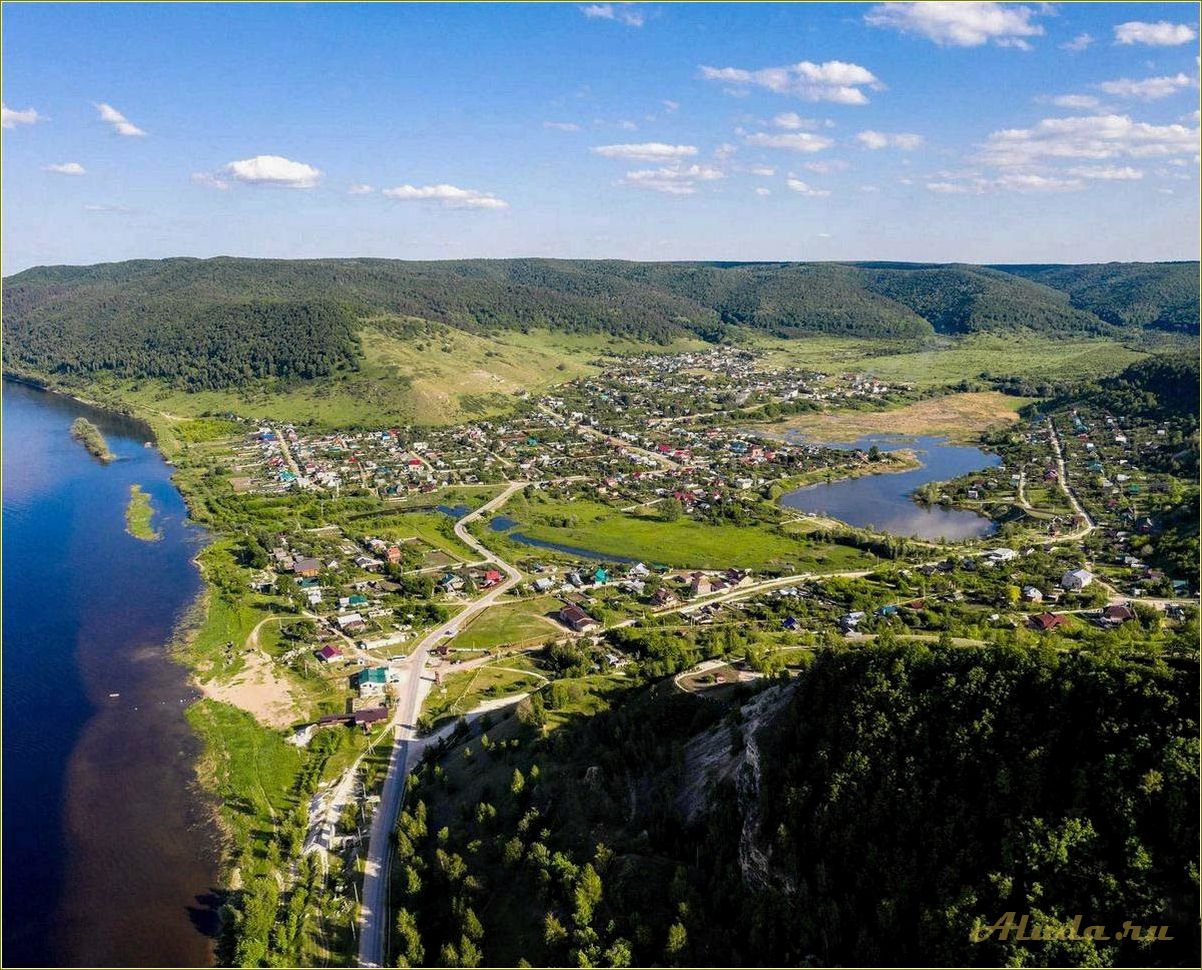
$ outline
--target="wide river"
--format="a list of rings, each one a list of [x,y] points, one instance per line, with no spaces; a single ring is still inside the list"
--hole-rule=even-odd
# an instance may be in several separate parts
[[[926,437],[899,438],[875,436],[837,447],[869,449],[874,443],[882,450],[911,449],[923,465],[904,472],[871,475],[800,488],[783,497],[782,504],[788,507],[829,516],[852,525],[901,536],[951,540],[988,535],[997,528],[992,521],[971,511],[919,505],[911,497],[915,489],[931,481],[943,481],[1000,464],[1000,458],[972,446],[952,445],[940,438]]]
[[[205,537],[186,523],[186,507],[170,480],[170,469],[155,449],[143,447],[149,432],[141,424],[7,381],[3,384],[3,938],[6,966],[202,965],[211,963],[217,884],[217,848],[210,804],[193,783],[199,745],[185,722],[184,709],[194,698],[183,668],[167,659],[165,643],[202,586],[193,558]],[[161,541],[143,542],[125,533],[124,511],[133,482],[151,494]],[[84,414],[102,430],[118,460],[102,465],[69,435],[70,424]]]

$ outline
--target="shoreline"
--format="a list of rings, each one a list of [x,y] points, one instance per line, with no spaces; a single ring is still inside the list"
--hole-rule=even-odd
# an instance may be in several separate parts
[[[201,794],[204,802],[203,815],[212,824],[219,849],[217,858],[218,874],[224,882],[231,883],[235,872],[230,866],[231,831],[221,812],[216,787],[211,777],[206,777],[204,767],[211,754],[209,744],[186,714],[208,696],[198,675],[198,670],[187,655],[187,644],[197,636],[205,624],[214,588],[207,575],[202,558],[214,540],[209,531],[192,517],[194,500],[179,482],[179,470],[164,447],[157,426],[137,408],[113,404],[89,398],[47,382],[5,371],[2,379],[47,394],[68,399],[92,409],[139,422],[149,434],[157,453],[170,470],[168,479],[188,510],[183,525],[204,533],[206,539],[188,560],[196,571],[201,587],[191,603],[184,609],[167,639],[158,646],[165,660],[182,668],[187,686],[197,693],[184,710],[184,721],[190,736],[197,746],[198,755],[188,763],[193,782],[188,786]],[[227,891],[232,885],[221,887]]]

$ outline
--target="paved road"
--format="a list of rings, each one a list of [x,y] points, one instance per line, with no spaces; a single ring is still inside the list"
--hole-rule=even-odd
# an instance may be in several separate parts
[[[432,683],[425,670],[430,651],[463,627],[521,580],[521,574],[482,545],[466,530],[469,523],[502,505],[528,482],[518,481],[510,484],[502,493],[455,523],[454,530],[459,539],[479,554],[482,560],[493,563],[506,574],[506,578],[470,604],[454,618],[434,629],[420,641],[403,666],[406,672],[391,724],[395,738],[379,805],[373,818],[365,863],[360,913],[359,966],[380,968],[385,960],[389,916],[387,902],[389,864],[392,845],[391,834],[400,811],[411,754],[420,743],[416,738],[416,726],[422,702]]]

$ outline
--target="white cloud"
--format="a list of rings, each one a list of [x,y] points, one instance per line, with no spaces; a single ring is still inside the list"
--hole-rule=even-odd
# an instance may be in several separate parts
[[[756,165],[748,168],[747,170],[748,174],[764,177],[770,177],[775,175],[775,168],[763,165]]]
[[[715,180],[724,177],[721,171],[713,167],[693,164],[689,166],[665,167],[627,172],[619,184],[674,195],[692,195],[697,191],[697,182]]]
[[[1068,169],[1068,174],[1072,177],[1096,180],[1113,181],[1139,180],[1143,178],[1143,171],[1128,166],[1124,167],[1112,166],[1085,166]]]
[[[738,151],[738,147],[730,143],[721,143],[713,150],[713,157],[719,161],[723,161],[735,155]]]
[[[675,112],[680,106],[679,102],[669,99],[665,99],[660,102],[668,112]]]
[[[838,61],[828,61],[820,64],[807,61],[802,61],[792,65],[752,70],[730,67],[720,68],[701,66],[700,71],[703,79],[721,82],[744,89],[750,86],[761,87],[778,94],[789,95],[813,102],[829,102],[851,105],[862,105],[869,102],[862,88],[881,90],[883,86],[871,71],[853,63]]]
[[[958,181],[927,182],[926,187],[929,191],[942,194],[973,194],[978,195],[998,191],[1013,191],[1023,193],[1037,193],[1081,190],[1085,185],[1080,179],[1074,178],[1067,179],[1028,173],[1013,173],[994,178],[975,178]]]
[[[287,187],[307,189],[315,187],[322,174],[316,167],[275,155],[259,155],[251,158],[230,162],[222,170],[233,179],[250,184],[282,185]]]
[[[133,214],[134,210],[126,206],[118,204],[84,204],[83,209],[89,213],[104,214],[124,215]]]
[[[1184,73],[1179,73],[1175,75],[1152,77],[1139,80],[1124,78],[1099,83],[1095,86],[1104,92],[1117,96],[1151,101],[1170,96],[1178,91],[1194,84],[1194,80]]]
[[[0,104],[0,128],[9,129],[22,125],[33,125],[42,119],[38,112],[32,107],[21,110],[11,109],[6,105]]]
[[[643,26],[645,22],[645,15],[641,10],[633,9],[632,5],[622,4],[601,3],[585,5],[579,8],[586,18],[593,19],[602,19],[620,22],[628,26],[637,27]]]
[[[762,186],[754,189],[755,194],[762,197],[765,196],[769,196],[772,194],[770,189]]]
[[[361,183],[353,183],[347,190],[349,195],[364,195],[371,194],[375,191],[372,185]]]
[[[784,112],[773,117],[772,123],[775,127],[787,130],[816,129],[821,125],[817,119],[803,117],[794,112]]]
[[[1065,94],[1048,98],[1047,102],[1059,107],[1080,110],[1096,109],[1100,104],[1099,99],[1091,95],[1077,94]]]
[[[1154,23],[1135,21],[1131,21],[1114,26],[1115,43],[1121,45],[1174,46],[1185,44],[1195,39],[1197,35],[1194,29],[1184,24],[1175,24],[1165,21],[1159,21]]]
[[[545,128],[558,130],[566,132],[576,132],[581,130],[581,126],[573,122],[565,122],[543,121],[543,127]]]
[[[878,186],[870,184],[859,185],[859,191],[866,193],[879,193],[880,190]]]
[[[998,46],[1031,49],[1025,38],[1043,35],[1043,27],[1031,20],[1040,12],[1030,7],[992,2],[933,2],[903,3],[882,3],[870,9],[864,19],[870,25],[923,36],[942,46],[976,47],[991,42]]]
[[[101,120],[111,125],[114,130],[120,135],[128,137],[145,137],[146,132],[132,123],[120,112],[107,103],[100,102],[95,104]]]
[[[830,195],[830,191],[813,188],[805,182],[794,177],[789,177],[786,181],[787,187],[792,191],[807,197],[825,197]]]
[[[663,161],[695,156],[698,150],[694,145],[674,145],[657,142],[642,143],[608,145],[591,147],[590,152],[606,157],[648,161]]]
[[[849,163],[840,159],[831,159],[829,160],[820,160],[804,163],[802,167],[809,171],[819,174],[828,174],[843,171],[849,168]]]
[[[1031,128],[1002,130],[990,134],[982,149],[981,160],[1003,166],[1027,166],[1050,158],[1105,160],[1123,157],[1141,157],[1193,155],[1197,150],[1199,131],[1179,124],[1157,125],[1132,121],[1128,116],[1110,114],[1044,119]]]
[[[190,180],[196,184],[222,191],[228,190],[230,186],[228,181],[210,173],[200,172],[191,173]]]
[[[1084,32],[1065,42],[1057,45],[1062,49],[1072,52],[1079,52],[1084,50],[1094,43],[1095,38],[1091,34]]]
[[[915,150],[924,144],[923,136],[913,133],[883,133],[871,130],[859,132],[855,137],[868,150],[878,150],[886,148],[894,148],[904,151]]]
[[[79,162],[70,162],[51,164],[44,167],[44,171],[61,174],[75,176],[80,176],[86,174],[86,170]]]
[[[793,132],[780,134],[760,133],[754,133],[745,136],[745,140],[748,144],[760,147],[781,149],[804,153],[812,153],[824,150],[831,147],[834,143],[830,138],[805,132]]]
[[[431,201],[448,208],[504,209],[508,207],[508,203],[492,194],[471,189],[465,189],[447,184],[439,184],[420,187],[407,184],[396,187],[384,189],[382,194],[386,197],[402,201]]]

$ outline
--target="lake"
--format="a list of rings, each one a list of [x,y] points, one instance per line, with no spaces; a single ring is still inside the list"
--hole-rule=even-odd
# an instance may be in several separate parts
[[[183,715],[194,696],[183,668],[167,658],[165,645],[202,586],[193,559],[205,535],[187,524],[185,504],[170,480],[170,469],[155,449],[143,447],[150,431],[137,422],[5,380],[3,387],[3,703],[3,940],[6,965],[202,965],[211,963],[219,860],[211,803],[194,785],[194,766],[200,748]],[[160,542],[142,542],[125,533],[124,510],[134,482],[151,494]],[[102,465],[69,435],[69,426],[81,414],[98,426],[119,460]]]
[[[907,438],[872,436],[850,443],[831,446],[868,450],[874,443],[883,451],[913,449],[923,466],[903,472],[872,475],[803,487],[784,496],[781,501],[785,507],[826,515],[849,524],[895,535],[929,539],[960,539],[987,535],[996,530],[996,523],[969,510],[921,506],[911,499],[913,491],[928,482],[946,480],[999,465],[1000,458],[975,447],[948,444],[945,439],[932,437]]]

